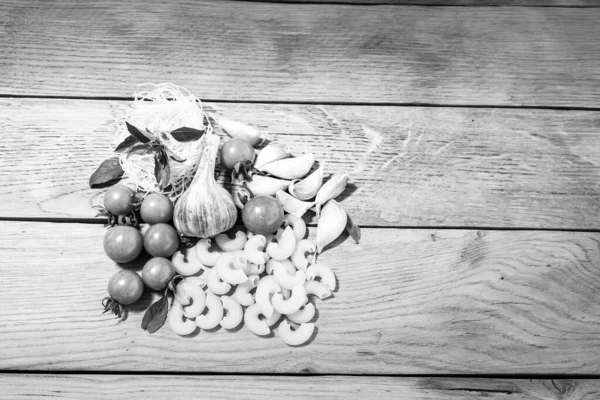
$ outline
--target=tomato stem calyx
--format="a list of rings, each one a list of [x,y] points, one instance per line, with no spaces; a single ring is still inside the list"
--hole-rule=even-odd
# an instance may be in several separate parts
[[[185,247],[187,248],[191,248],[192,247],[198,242],[198,238],[182,235],[181,234],[179,235],[180,239],[180,244]]]
[[[232,181],[239,180],[252,180],[252,176],[259,171],[255,169],[252,164],[254,162],[251,160],[244,160],[235,164],[232,169],[231,176]]]
[[[139,229],[139,219],[135,211],[132,210],[129,214],[116,216],[108,213],[107,218],[107,222],[104,226],[111,228],[117,226],[131,226]]]
[[[120,304],[110,297],[106,297],[102,300],[102,304],[104,308],[103,314],[110,311],[114,314],[115,314],[115,318],[117,318],[122,319],[124,315],[125,311],[122,305]]]

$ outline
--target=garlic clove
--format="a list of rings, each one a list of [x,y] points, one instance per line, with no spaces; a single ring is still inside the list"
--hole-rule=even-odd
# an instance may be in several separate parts
[[[284,180],[255,174],[251,180],[246,181],[247,188],[251,191],[254,196],[263,195],[274,196],[278,190],[283,190],[287,189],[290,184],[291,180]]]
[[[321,206],[330,200],[334,199],[344,191],[346,187],[349,177],[349,175],[345,173],[339,173],[331,176],[331,178],[319,189],[315,199],[317,205],[316,209],[317,213],[317,217],[320,213]]]
[[[228,119],[220,118],[216,120],[226,133],[233,138],[237,138],[245,140],[253,146],[266,139],[266,134],[261,134],[257,129],[246,124]]]
[[[271,162],[263,166],[262,170],[276,177],[289,180],[303,178],[310,170],[315,161],[315,155],[312,153],[308,153],[301,156],[292,158],[287,158]]]
[[[286,212],[300,218],[312,207],[316,204],[313,202],[307,202],[299,200],[287,193],[282,190],[278,190],[276,194],[277,199],[283,207]]]
[[[332,199],[327,202],[323,208],[318,223],[316,236],[317,254],[321,253],[325,247],[339,237],[346,227],[347,219],[346,213],[340,203]]]
[[[290,149],[286,145],[282,144],[275,143],[271,143],[258,152],[254,163],[254,167],[259,170],[265,165],[272,162],[287,158],[291,155]]]
[[[306,201],[312,199],[317,193],[321,187],[323,183],[323,169],[322,164],[318,169],[311,174],[305,178],[301,180],[295,180],[290,183],[288,191],[293,196],[300,200]]]

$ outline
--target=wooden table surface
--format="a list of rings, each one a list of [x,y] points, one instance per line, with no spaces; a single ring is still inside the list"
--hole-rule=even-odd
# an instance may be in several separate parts
[[[0,10],[0,399],[31,398],[242,398],[539,399],[600,399],[600,304],[600,3],[593,0],[496,0],[170,1],[4,1]],[[352,184],[344,194],[342,203],[363,230],[363,240],[357,246],[346,234],[320,258],[335,269],[340,286],[333,299],[318,303],[318,335],[308,346],[289,347],[276,338],[259,338],[246,328],[178,337],[167,326],[152,336],[138,327],[150,294],[120,322],[99,310],[108,278],[119,268],[102,252],[103,222],[91,208],[101,202],[103,190],[88,188],[88,177],[111,152],[108,143],[142,82],[176,82],[200,97],[209,113],[243,121],[271,132],[271,139],[316,154],[330,172],[349,172]]]

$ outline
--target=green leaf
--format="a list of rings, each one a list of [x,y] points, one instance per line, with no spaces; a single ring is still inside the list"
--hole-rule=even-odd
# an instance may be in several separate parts
[[[149,154],[153,152],[154,150],[152,146],[149,144],[139,143],[135,145],[128,151],[127,158],[135,154],[135,155],[139,155],[141,156]]]
[[[165,151],[170,159],[177,162],[184,162],[187,160],[181,158],[165,146],[163,146],[164,151]]]
[[[112,157],[102,162],[95,172],[91,176],[89,180],[89,184],[90,188],[98,188],[110,186],[118,181],[122,176],[124,172],[119,162],[119,157]]]
[[[185,142],[194,141],[200,139],[205,132],[204,130],[200,130],[193,128],[186,127],[182,127],[170,132],[171,136],[176,140],[180,142]]]
[[[175,275],[169,283],[167,288],[174,294],[176,293],[176,288],[179,283],[186,278],[180,275]]]
[[[150,142],[152,138],[150,138],[141,132],[139,129],[132,125],[127,122],[126,121],[126,125],[128,130],[131,135],[135,137],[138,141],[142,143],[146,143]]]
[[[164,324],[167,318],[169,309],[168,304],[168,292],[165,292],[165,295],[160,299],[154,303],[149,307],[144,315],[141,326],[143,330],[147,330],[151,334],[159,330]]]
[[[155,167],[154,172],[157,183],[160,189],[163,190],[168,186],[170,178],[170,169],[165,151],[162,151],[155,155]]]
[[[132,135],[130,135],[122,141],[115,149],[114,152],[119,153],[121,153],[130,150],[130,148],[134,146],[138,142],[137,138]]]
[[[359,226],[353,223],[349,215],[347,215],[347,220],[346,229],[357,244],[360,242],[361,236],[361,231]]]

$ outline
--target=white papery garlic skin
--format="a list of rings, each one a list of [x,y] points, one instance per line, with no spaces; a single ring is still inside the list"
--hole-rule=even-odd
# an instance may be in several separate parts
[[[307,202],[299,200],[292,196],[288,193],[282,190],[278,190],[276,194],[277,199],[283,207],[286,212],[300,218],[312,207],[316,204],[313,202]]]
[[[276,194],[278,190],[283,190],[287,189],[291,182],[290,180],[284,180],[255,174],[252,178],[252,180],[247,180],[246,183],[247,188],[251,191],[254,196],[265,195],[272,196]]]
[[[290,149],[284,144],[271,143],[264,148],[258,152],[254,163],[254,167],[261,171],[263,166],[271,162],[272,162],[287,158],[291,155]]]
[[[315,161],[315,155],[311,152],[306,154],[292,158],[286,158],[268,163],[261,168],[261,170],[270,174],[276,177],[289,180],[303,178],[310,170]]]
[[[214,177],[215,171],[215,164],[220,142],[219,136],[210,133],[202,138],[205,142],[202,147],[202,155],[194,178],[189,187],[178,200],[175,206],[173,219],[176,229],[185,236],[205,238],[212,237],[233,227],[237,218],[237,209],[229,192],[216,182]]]
[[[317,194],[315,199],[316,205],[316,209],[317,217],[320,213],[321,206],[331,199],[334,199],[344,191],[346,187],[349,177],[349,175],[345,173],[339,173],[331,176],[329,180],[322,185]]]
[[[227,119],[223,118],[219,118],[217,121],[226,133],[233,138],[237,138],[245,140],[253,146],[265,140],[266,136],[265,134],[261,134],[258,130],[246,124],[240,122]]]
[[[321,253],[325,247],[339,237],[346,227],[347,219],[347,215],[341,204],[334,200],[329,200],[322,209],[318,223],[316,236],[317,254]]]
[[[308,176],[301,180],[299,179],[294,180],[290,183],[288,191],[291,195],[300,200],[306,201],[311,199],[315,197],[319,190],[322,186],[323,182],[323,169],[321,165],[318,169]]]

